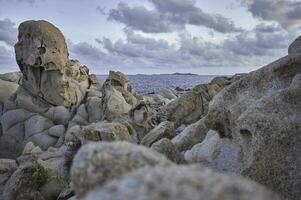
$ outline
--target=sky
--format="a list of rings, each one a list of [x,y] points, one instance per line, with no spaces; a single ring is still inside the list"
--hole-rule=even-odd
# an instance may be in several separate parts
[[[52,23],[62,31],[68,44],[69,58],[78,60],[89,67],[91,73],[100,74],[107,74],[111,70],[117,70],[129,74],[153,74],[181,72],[186,73],[194,73],[204,75],[228,75],[253,71],[287,54],[287,48],[301,33],[301,0],[85,0],[0,0],[0,73],[19,70],[15,60],[14,45],[17,41],[18,25],[22,22],[28,20],[46,20]]]

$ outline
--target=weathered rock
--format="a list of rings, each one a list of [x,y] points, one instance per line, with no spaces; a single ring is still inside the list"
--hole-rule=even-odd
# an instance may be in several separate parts
[[[106,81],[107,82],[111,83],[110,84],[110,85],[115,86],[119,86],[121,87],[127,91],[131,92],[129,85],[129,82],[127,76],[125,75],[121,72],[117,71],[118,72],[111,71],[110,70],[109,75]]]
[[[87,84],[82,84],[82,80],[76,77],[77,71],[76,67],[73,67],[68,60],[68,54],[66,42],[64,37],[58,28],[46,21],[25,21],[19,27],[18,43],[15,45],[16,59],[21,71],[23,74],[22,85],[25,89],[48,103],[52,105],[61,105],[66,107],[70,107],[74,105],[79,105],[85,95],[85,89],[88,85],[88,75],[84,74],[85,79]]]
[[[24,122],[32,116],[35,114],[25,110],[19,109],[17,110],[13,110],[6,112],[2,115],[0,120],[2,128],[2,135],[0,139],[0,154],[2,158],[15,158],[22,153],[23,149],[22,144],[24,140]]]
[[[38,170],[37,165],[33,164],[28,164],[18,168],[13,174],[7,182],[4,188],[3,195],[4,199],[7,200],[11,200],[22,199],[27,200],[32,199],[41,200],[45,200],[42,195],[39,191],[38,188],[41,186],[39,185],[45,183],[41,180],[44,178],[37,170]],[[37,176],[37,177],[33,178],[35,171]],[[38,177],[40,174],[43,177]]]
[[[77,125],[86,125],[90,124],[88,122],[88,117],[89,119],[88,113],[84,104],[80,105],[77,109],[76,113],[72,119],[69,123],[68,125],[68,129],[69,129],[74,126]]]
[[[151,149],[152,149],[164,155],[169,159],[174,162],[180,164],[185,162],[183,155],[181,154],[170,140],[166,138],[164,138],[152,144]]]
[[[58,124],[67,125],[71,117],[71,112],[70,114],[69,110],[62,106],[55,106],[57,107],[52,107],[45,113],[43,115],[48,118],[56,124]]]
[[[251,200],[255,199],[262,200],[281,200],[278,196],[267,190],[262,186],[250,181],[238,177],[221,174],[214,172],[209,169],[198,166],[174,166],[164,167],[158,166],[154,168],[145,168],[133,173],[127,174],[120,179],[111,182],[87,195],[86,200],[93,200],[101,197],[102,200],[113,200],[117,199],[130,200],[134,199],[153,200],[171,200],[178,199],[201,200],[231,200],[235,199],[246,200]]]
[[[125,140],[129,140],[131,136],[126,126],[123,125],[119,123],[113,122],[103,122],[93,123],[87,126],[82,127],[80,134],[80,139],[82,144],[84,144],[91,141],[112,141]]]
[[[122,114],[127,113],[131,110],[131,107],[126,101],[120,92],[113,87],[109,85],[105,85],[104,91],[103,106],[103,119],[111,121]]]
[[[142,146],[138,146],[125,142],[104,142],[100,143],[91,143],[83,146],[75,156],[71,170],[71,179],[72,185],[78,197],[83,197],[86,193],[95,188],[104,184],[110,180],[117,178],[124,174],[138,169],[139,168],[147,166],[164,165],[169,165],[172,163],[157,152],[150,150]]]
[[[216,147],[219,140],[219,136],[216,132],[212,131],[208,131],[207,135],[203,142],[197,144],[193,146],[191,150],[186,151],[185,156],[184,154],[185,160],[187,160],[189,162],[196,162],[207,161],[209,162],[216,158],[218,152]]]
[[[296,54],[301,54],[301,36],[299,37],[290,45],[288,49],[288,53],[289,55]]]
[[[96,75],[94,74],[90,74],[89,77],[90,85],[90,89],[97,90],[101,90],[103,83],[97,79]]]
[[[88,120],[90,123],[95,122],[101,120],[103,116],[102,115],[102,99],[98,97],[89,97],[87,100],[86,107],[88,114]]]
[[[1,79],[5,81],[12,82],[18,84],[20,83],[22,77],[22,73],[20,72],[8,72],[10,73],[0,74],[0,79]]]
[[[15,160],[5,159],[0,159],[0,199],[4,199],[2,197],[3,190],[6,183],[17,168],[18,167],[16,162]]]
[[[189,149],[194,145],[201,142],[205,137],[208,131],[208,129],[204,123],[204,119],[202,119],[188,126],[179,134],[172,139],[172,142],[179,151],[181,152]]]
[[[240,146],[242,156],[240,162],[241,173],[246,176],[270,188],[284,196],[290,199],[298,199],[301,195],[300,187],[301,183],[301,175],[299,171],[301,167],[301,160],[300,158],[301,148],[300,144],[301,140],[301,74],[301,57],[297,54],[291,54],[260,69],[236,81],[217,95],[210,104],[210,109],[205,121],[208,127],[217,131],[221,137],[226,137],[232,139],[234,143]]]
[[[174,127],[174,122],[164,121],[157,126],[148,133],[145,136],[142,140],[141,143],[142,144],[149,147],[155,142],[163,138],[171,138],[174,136],[175,132]]]
[[[16,92],[19,86],[19,85],[13,82],[10,82],[0,79],[0,100],[1,102],[5,102],[12,94]]]
[[[177,98],[176,93],[175,95],[174,91],[167,89],[166,90],[160,91],[159,94],[165,98],[170,99],[168,100],[173,100]]]
[[[202,84],[198,85],[191,90],[181,96],[175,100],[166,105],[161,108],[157,116],[157,121],[162,121],[167,120],[175,122],[175,128],[183,124],[190,124],[195,122],[207,113],[209,101],[213,98],[213,96],[217,93],[226,85],[230,84],[231,80],[225,77],[221,77],[213,80],[208,84]]]
[[[154,128],[153,121],[152,123],[152,118],[153,114],[151,109],[149,105],[144,101],[142,101],[134,107],[134,108],[130,110],[129,115],[131,119],[133,125],[137,133],[137,138],[139,142],[140,142],[145,135],[152,129]]]

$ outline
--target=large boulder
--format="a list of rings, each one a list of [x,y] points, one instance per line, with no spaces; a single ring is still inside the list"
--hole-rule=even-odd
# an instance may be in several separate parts
[[[14,172],[18,168],[17,164],[15,160],[5,159],[0,159],[0,199],[4,199],[2,197],[3,190],[6,183]]]
[[[301,186],[301,157],[300,159],[301,147],[300,145],[301,139],[301,54],[290,54],[236,81],[216,95],[211,103],[205,122],[208,127],[217,131],[221,137],[227,137],[241,147],[240,173],[268,187],[290,199],[299,199],[301,195],[300,184]]]
[[[133,173],[127,174],[120,179],[110,182],[104,186],[88,194],[85,200],[93,200],[101,198],[103,200],[113,200],[117,199],[130,200],[134,199],[147,200],[173,200],[178,199],[201,200],[231,200],[235,199],[244,200],[281,200],[278,196],[267,190],[262,186],[254,182],[243,179],[244,178],[217,173],[209,169],[193,165],[191,166],[170,166],[166,167],[158,166],[154,168],[145,168]]]
[[[154,143],[163,138],[170,138],[174,137],[175,132],[174,127],[174,123],[169,121],[166,121],[162,122],[157,126],[150,131],[150,132],[145,135],[141,141],[141,145],[142,144],[149,147]]]
[[[22,73],[20,72],[7,72],[9,73],[1,74],[0,75],[0,79],[4,80],[5,81],[12,82],[18,84],[20,83],[22,77]]]
[[[17,83],[7,81],[0,79],[0,102],[5,102],[12,94],[16,92],[19,86]]]
[[[172,139],[172,142],[175,146],[180,152],[188,150],[194,145],[201,142],[205,137],[207,132],[208,132],[208,128],[206,127],[204,123],[204,119],[203,118],[198,121],[188,126],[179,134]]]
[[[66,43],[63,35],[58,28],[46,21],[27,21],[22,23],[19,27],[18,43],[15,45],[16,59],[22,73],[23,73],[22,86],[23,87],[32,94],[41,98],[51,105],[60,105],[68,107],[79,104],[85,95],[85,89],[88,83],[88,76],[84,70],[76,69],[80,67],[76,64],[68,62],[68,52]],[[83,84],[81,79],[77,77],[81,75],[81,71],[87,83]]]
[[[71,179],[72,185],[78,197],[83,197],[86,193],[95,188],[102,185],[111,180],[119,177],[124,174],[146,166],[165,165],[171,165],[170,161],[160,154],[145,147],[131,144],[127,142],[103,142],[101,143],[91,143],[83,146],[75,156],[71,170]]]
[[[301,54],[301,36],[300,36],[289,46],[288,51],[289,56],[291,54]]]
[[[207,113],[208,109],[208,105],[212,98],[216,94],[225,86],[231,83],[231,79],[226,77],[218,77],[213,80],[208,84],[202,84],[198,85],[189,91],[160,109],[157,116],[157,121],[162,121],[167,120],[175,122],[176,128],[182,124],[190,124],[195,122],[199,120],[203,116]]]

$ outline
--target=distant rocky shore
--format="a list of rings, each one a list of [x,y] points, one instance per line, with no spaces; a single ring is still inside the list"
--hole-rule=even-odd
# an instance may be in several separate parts
[[[300,199],[301,191],[301,37],[290,45],[287,56],[248,74],[239,74],[232,77],[217,77],[207,84],[200,84],[179,96],[169,89],[155,94],[143,95],[134,91],[124,73],[111,71],[106,80],[100,82],[95,75],[89,73],[89,68],[76,60],[69,60],[65,38],[58,28],[46,21],[25,21],[19,27],[18,41],[15,46],[16,60],[21,71],[0,75],[0,200],[134,200],[182,200],[186,199],[195,200],[261,200]]]

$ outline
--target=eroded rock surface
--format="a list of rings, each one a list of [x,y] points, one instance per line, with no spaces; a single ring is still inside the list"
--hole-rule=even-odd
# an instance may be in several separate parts
[[[217,131],[221,137],[225,137],[230,138],[233,142],[241,147],[242,158],[239,162],[242,174],[258,182],[291,199],[299,199],[300,195],[301,175],[298,170],[301,168],[301,160],[299,156],[301,152],[300,144],[301,140],[301,57],[297,54],[292,54],[270,64],[256,71],[237,81],[219,93],[210,104],[209,111],[205,121],[208,127]]]
[[[113,181],[95,191],[90,193],[84,200],[93,200],[99,197],[105,200],[112,200],[119,199],[130,200],[138,198],[142,200],[171,200],[178,199],[201,200],[231,200],[235,199],[246,200],[251,200],[255,199],[260,200],[281,200],[278,196],[267,190],[262,186],[250,181],[238,177],[220,174],[212,171],[209,169],[197,166],[176,166],[164,167],[158,166],[154,168],[145,168],[135,172],[125,175],[119,180]]]

